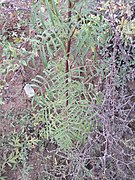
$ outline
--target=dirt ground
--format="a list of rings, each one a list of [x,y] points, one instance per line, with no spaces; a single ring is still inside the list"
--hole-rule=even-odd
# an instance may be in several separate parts
[[[0,108],[0,134],[6,137],[14,131],[19,132],[21,128],[20,125],[17,125],[16,118],[14,118],[15,115],[18,119],[21,113],[23,116],[23,111],[29,111],[31,107],[31,99],[29,99],[24,90],[25,83],[30,83],[33,78],[38,74],[41,74],[42,70],[42,65],[39,57],[37,56],[35,59],[36,66],[31,65],[31,63],[27,66],[19,65],[19,63],[11,57],[11,60],[13,60],[16,67],[7,71],[4,75],[0,73],[0,80],[2,87],[0,94],[2,98],[3,102]],[[20,14],[23,20],[27,19],[27,23],[29,21],[30,11],[32,5],[32,1],[18,1],[12,0],[10,1],[6,0],[2,5],[0,12],[1,15],[0,20],[0,30],[2,35],[10,42],[14,42],[14,38],[16,38],[16,33],[19,37],[23,32],[26,38],[29,33],[29,29],[28,24],[22,26],[17,28],[19,22]],[[30,162],[32,169],[29,178],[31,180],[35,180],[40,176],[43,169],[43,165],[42,160],[38,151],[34,149],[30,154]],[[11,169],[8,165],[5,170],[4,176],[6,176],[8,180],[18,180],[25,179],[25,177],[22,178],[22,175],[20,171],[21,165],[19,166],[15,170],[11,170]],[[21,50],[21,48],[25,48],[29,51],[32,47],[25,41],[17,46],[17,51]],[[0,44],[0,66],[5,60],[5,56],[2,54],[4,50],[4,44]],[[24,55],[21,59],[25,59],[28,57]],[[15,32],[15,36],[13,35]],[[2,149],[1,152],[2,154]]]

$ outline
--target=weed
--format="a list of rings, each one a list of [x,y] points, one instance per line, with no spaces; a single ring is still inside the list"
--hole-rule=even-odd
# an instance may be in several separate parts
[[[15,75],[12,77],[17,77],[19,68],[22,80],[15,88],[21,87],[21,92],[17,97],[17,101],[24,99],[25,104],[25,111],[20,110],[17,114],[13,109],[4,115],[2,110],[0,115],[2,128],[0,134],[1,138],[0,153],[0,179],[9,179],[11,172],[16,172],[13,178],[18,179],[19,175],[23,180],[32,179],[120,179],[130,179],[134,176],[133,165],[134,160],[132,155],[134,151],[133,141],[134,121],[134,96],[132,91],[134,86],[128,88],[128,84],[133,84],[134,72],[133,68],[135,63],[133,58],[134,54],[132,43],[134,43],[134,37],[133,28],[134,20],[127,18],[122,10],[129,11],[132,17],[133,13],[123,5],[125,3],[112,1],[100,4],[95,1],[59,1],[50,0],[32,2],[31,13],[28,21],[22,19],[24,13],[11,13],[10,20],[14,17],[18,17],[19,21],[13,30],[7,28],[8,23],[3,25],[2,46],[2,63],[0,63],[1,78],[0,85],[0,95],[3,95],[5,84],[14,85],[18,79],[14,78],[14,83],[11,82],[13,78],[8,78],[10,72]],[[23,92],[30,82],[33,94],[32,96],[27,97],[28,93],[24,96]],[[6,103],[3,97],[0,100],[0,105],[3,109]],[[117,9],[121,14],[119,19]],[[24,33],[19,34],[21,28]],[[10,89],[8,92],[8,99],[10,96]],[[7,127],[6,121],[11,124]],[[14,103],[16,99],[12,97]]]

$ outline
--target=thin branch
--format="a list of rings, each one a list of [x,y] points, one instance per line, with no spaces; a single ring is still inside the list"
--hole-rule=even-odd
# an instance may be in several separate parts
[[[66,85],[68,89],[68,78],[69,66],[69,62],[68,64],[70,53],[71,44],[72,34],[69,38],[68,42],[67,43],[67,48],[66,52],[67,56],[66,63],[66,70],[65,68],[66,76]],[[71,19],[71,12],[72,4],[70,0],[68,2],[68,21],[69,25],[68,36],[70,33],[71,27],[70,23]],[[68,95],[69,93],[67,88],[66,95],[66,106],[68,106]]]

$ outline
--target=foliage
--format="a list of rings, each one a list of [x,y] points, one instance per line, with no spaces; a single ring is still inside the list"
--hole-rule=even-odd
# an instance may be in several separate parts
[[[107,22],[105,24],[102,16],[95,15],[80,14],[81,18],[80,21],[84,21],[83,18],[84,15],[86,16],[85,21],[90,23],[84,23],[79,30],[78,24],[83,23],[77,21],[73,23],[72,21],[76,18],[76,13],[74,13],[74,8],[72,8],[72,20],[67,22],[64,21],[62,16],[59,12],[54,2],[50,5],[48,1],[46,1],[46,5],[49,15],[49,17],[45,20],[44,14],[41,10],[39,13],[40,18],[38,18],[38,10],[41,5],[40,3],[35,6],[33,10],[32,22],[37,31],[37,39],[40,38],[40,42],[37,49],[40,49],[41,57],[45,67],[43,76],[38,75],[33,81],[36,83],[33,87],[38,87],[40,90],[40,94],[35,97],[36,104],[36,108],[39,107],[40,109],[36,116],[36,121],[45,124],[44,134],[44,138],[49,138],[54,139],[61,148],[68,149],[73,146],[74,140],[82,142],[85,136],[84,142],[86,139],[87,135],[90,131],[90,119],[94,117],[95,113],[90,106],[90,101],[93,101],[93,97],[96,103],[99,97],[96,90],[92,86],[90,80],[94,78],[94,77],[98,77],[103,70],[99,65],[98,59],[96,57],[96,47],[99,46],[103,48],[106,42],[107,37]],[[71,37],[74,42],[70,44],[71,48],[70,55],[69,59],[66,52],[66,45]],[[94,51],[94,58],[88,59],[88,64],[85,63],[88,54],[91,49]],[[69,65],[72,63],[73,68],[68,68],[68,72],[65,71],[65,66],[68,57]],[[87,88],[84,83],[85,77],[88,78]],[[74,37],[74,30],[78,28],[78,32]],[[89,67],[91,74],[90,78],[87,73]],[[68,106],[66,106],[66,102],[68,99]],[[46,89],[43,93],[42,89]],[[65,95],[68,91],[68,96]],[[68,78],[68,84],[66,79]],[[61,57],[57,56],[60,54]],[[36,23],[38,25],[36,28]],[[41,29],[39,24],[41,24]],[[47,59],[47,55],[49,56]]]
[[[134,23],[133,14],[130,8],[132,3],[125,6],[124,2],[120,2],[110,1],[98,3],[94,1],[67,1],[41,0],[35,3],[33,0],[30,19],[26,21],[19,20],[18,29],[26,24],[28,31],[25,35],[23,33],[18,35],[16,32],[10,34],[12,38],[6,35],[5,31],[9,32],[8,28],[3,30],[2,39],[3,48],[2,57],[2,62],[0,65],[2,80],[0,84],[1,95],[7,80],[7,77],[10,72],[16,72],[21,66],[23,77],[27,68],[31,69],[31,72],[36,71],[36,67],[40,65],[40,70],[32,80],[30,77],[30,83],[36,95],[32,99],[28,99],[31,103],[30,109],[15,115],[13,110],[5,115],[1,114],[1,119],[10,120],[13,122],[9,127],[14,130],[6,134],[2,130],[1,137],[1,147],[2,155],[0,167],[0,179],[6,179],[7,168],[11,168],[13,171],[18,169],[21,173],[22,179],[29,179],[32,168],[31,163],[33,151],[38,159],[43,165],[41,174],[33,178],[46,179],[117,179],[126,178],[131,179],[133,176],[132,170],[133,158],[132,154],[134,150],[133,143],[133,138],[129,138],[124,134],[130,131],[129,135],[133,134],[134,122],[133,112],[134,106],[134,97],[127,82],[133,81],[134,51],[132,44],[134,41]],[[15,16],[21,17],[21,13],[16,13]],[[3,105],[2,98],[0,98],[0,105]],[[126,11],[127,17],[124,15]],[[120,9],[120,14],[117,13]]]

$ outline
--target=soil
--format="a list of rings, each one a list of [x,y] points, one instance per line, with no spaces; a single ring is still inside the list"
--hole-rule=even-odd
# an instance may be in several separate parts
[[[31,80],[36,77],[37,74],[42,74],[43,66],[40,59],[38,55],[35,58],[35,62],[36,66],[30,63],[26,66],[20,65],[14,69],[9,71],[4,75],[0,73],[0,82],[2,82],[3,87],[1,91],[1,95],[3,102],[0,108],[0,134],[5,137],[14,132],[19,132],[21,129],[20,125],[17,125],[16,118],[13,117],[17,115],[17,120],[20,115],[31,109],[31,100],[26,94],[24,90],[24,85],[27,83],[31,83]],[[0,26],[1,31],[2,29],[2,35],[10,42],[14,43],[14,39],[13,34],[15,31],[18,35],[24,33],[26,38],[29,34],[29,28],[27,24],[23,25],[19,28],[16,27],[19,21],[19,15],[18,17],[19,10],[23,16],[22,18],[28,20],[30,16],[30,10],[32,5],[32,1],[18,1],[12,0],[10,1],[6,0],[2,5],[0,12],[3,16],[1,16],[0,21],[1,21]],[[29,163],[31,167],[30,173],[29,180],[35,180],[41,176],[43,169],[43,165],[41,157],[39,152],[35,149],[30,152],[29,159],[30,159]],[[21,180],[26,178],[23,178],[20,170],[22,166],[21,164],[13,170],[10,166],[6,166],[4,176],[6,176],[8,180]],[[25,47],[28,52],[32,49],[28,42],[24,42],[16,48],[20,49]],[[3,52],[4,44],[0,46],[0,64],[2,64],[5,58],[2,54]],[[0,159],[2,159],[2,151],[1,149]],[[26,56],[20,58],[24,59],[29,58]]]

